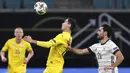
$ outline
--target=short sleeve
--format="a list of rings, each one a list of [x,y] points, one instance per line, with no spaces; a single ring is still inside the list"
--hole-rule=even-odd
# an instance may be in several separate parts
[[[31,44],[29,43],[27,43],[27,51],[31,51],[32,49]]]
[[[88,49],[90,53],[95,53],[96,51],[96,44],[92,44],[94,45],[91,45]]]
[[[116,54],[117,51],[119,51],[119,47],[115,46],[113,47],[112,48],[112,53],[115,54]]]
[[[2,51],[6,52],[8,50],[9,46],[9,39],[5,44],[2,49]]]

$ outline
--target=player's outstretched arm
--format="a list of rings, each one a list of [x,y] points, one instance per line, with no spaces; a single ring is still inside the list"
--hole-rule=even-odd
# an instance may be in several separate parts
[[[89,54],[89,52],[88,48],[80,49],[69,47],[69,51],[73,52],[73,53],[81,55],[85,54]]]
[[[32,37],[30,36],[24,36],[24,38],[23,39],[28,42],[30,43],[37,44],[37,40],[32,39]]]
[[[23,39],[28,42],[31,43],[35,44],[42,47],[49,48],[56,43],[53,42],[53,40],[47,41],[40,41],[32,39],[32,37],[30,36],[25,36]]]

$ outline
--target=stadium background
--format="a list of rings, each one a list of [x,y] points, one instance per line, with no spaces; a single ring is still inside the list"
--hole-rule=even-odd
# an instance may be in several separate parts
[[[119,73],[130,73],[130,58],[129,54],[130,50],[130,27],[129,23],[130,15],[130,1],[128,0],[42,0],[44,1],[48,4],[49,10],[47,14],[41,16],[36,14],[33,9],[33,6],[35,2],[35,0],[0,0],[0,32],[1,36],[0,43],[0,48],[2,48],[7,39],[14,37],[13,32],[14,28],[18,27],[19,26],[25,29],[24,30],[25,35],[31,35],[34,39],[41,40],[48,40],[52,38],[60,32],[61,32],[60,28],[63,21],[66,17],[71,17],[77,20],[78,22],[78,26],[75,30],[73,34],[73,38],[74,37],[72,46],[74,47],[78,47],[83,48],[87,47],[94,43],[98,42],[96,38],[96,33],[95,35],[96,29],[101,25],[99,24],[107,23],[107,24],[112,26],[114,31],[113,35],[111,39],[119,46],[125,58],[123,62],[119,67]],[[70,52],[67,52],[64,58],[65,58],[65,64],[63,73],[73,73],[71,72],[78,73],[88,73],[86,72],[93,73],[97,73],[97,63],[96,59],[94,55],[85,55],[81,56],[74,54]],[[30,61],[28,65],[27,73],[40,73],[44,70],[49,50],[50,49],[45,49],[32,44],[35,54],[33,58]],[[7,69],[7,63],[2,63],[0,60],[0,73],[6,73]],[[74,35],[79,31],[80,31],[78,36]]]

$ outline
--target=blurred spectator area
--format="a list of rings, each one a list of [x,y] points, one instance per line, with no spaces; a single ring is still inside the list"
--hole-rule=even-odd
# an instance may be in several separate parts
[[[49,8],[52,9],[50,8],[54,9],[56,8],[61,9],[65,8],[66,9],[93,9],[91,8],[98,9],[111,9],[115,8],[120,9],[125,9],[130,8],[130,0],[41,0],[45,2],[46,2]],[[0,0],[0,9],[21,9],[19,8],[26,9],[32,9],[34,4],[37,0]]]
[[[94,0],[55,0],[55,8],[60,8],[73,9],[81,9],[92,8],[93,7],[93,3],[91,2]]]

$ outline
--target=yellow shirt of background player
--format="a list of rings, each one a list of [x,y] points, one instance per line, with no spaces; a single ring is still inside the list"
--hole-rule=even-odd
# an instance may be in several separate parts
[[[18,44],[16,42],[15,38],[11,38],[13,39],[10,39],[7,41],[2,49],[2,51],[5,51],[5,53],[8,49],[8,70],[11,71],[17,71],[15,72],[22,70],[24,73],[24,69],[26,72],[26,64],[24,64],[25,55],[26,51],[31,51],[32,49],[30,43],[27,42],[23,40]]]
[[[59,34],[55,37],[55,38],[50,40],[50,41],[44,43],[39,41],[37,41],[37,45],[45,47],[50,48],[50,50],[47,62],[47,66],[52,65],[50,66],[54,65],[52,66],[58,65],[62,67],[63,67],[64,63],[64,61],[63,57],[65,53],[66,53],[68,49],[68,45],[70,45],[72,41],[72,38],[70,33],[68,32],[64,32]]]

